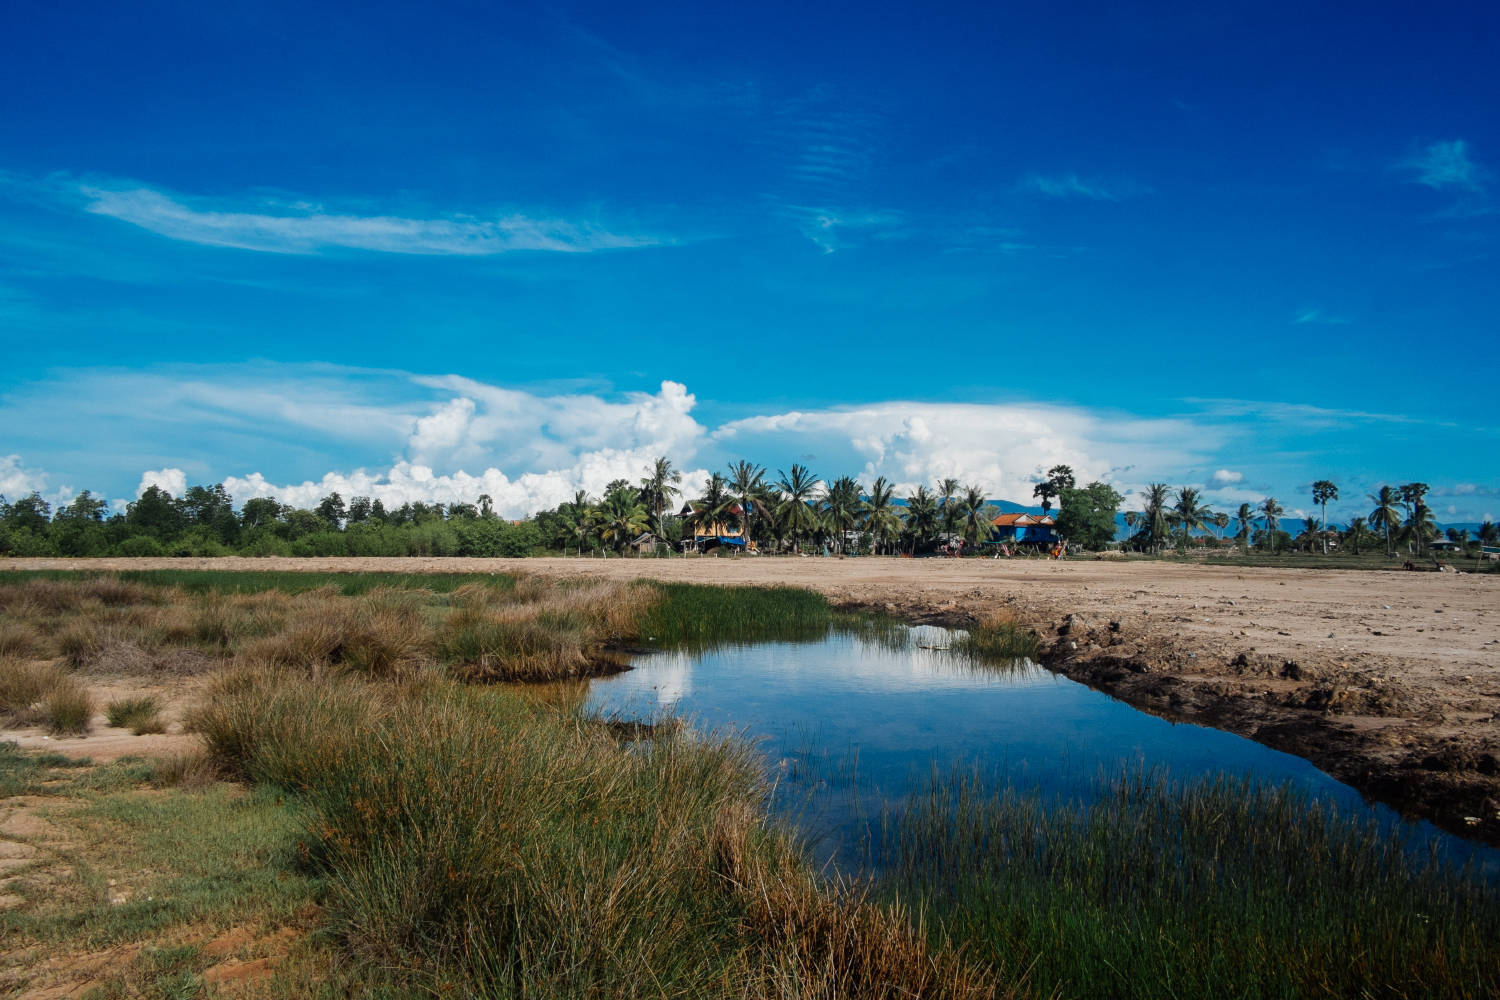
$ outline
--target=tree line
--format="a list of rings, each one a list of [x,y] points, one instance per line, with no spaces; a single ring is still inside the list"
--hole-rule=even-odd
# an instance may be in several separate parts
[[[472,504],[408,502],[389,511],[379,499],[330,493],[311,509],[300,509],[269,498],[251,498],[237,511],[222,484],[189,487],[180,497],[154,485],[115,515],[87,489],[55,510],[36,491],[11,503],[0,495],[0,554],[23,556],[316,555],[522,556],[550,552],[608,555],[636,547],[649,551],[672,551],[686,538],[728,535],[752,541],[760,551],[798,552],[808,545],[834,553],[921,554],[938,550],[973,551],[997,539],[992,523],[999,512],[982,487],[947,478],[897,497],[896,487],[882,476],[867,488],[847,475],[826,482],[800,463],[772,478],[766,468],[744,460],[711,475],[700,496],[681,506],[683,476],[667,458],[658,458],[638,481],[614,480],[598,498],[580,490],[572,500],[516,522],[499,517],[488,494]],[[1281,527],[1286,511],[1274,497],[1241,505],[1233,515],[1213,510],[1197,487],[1150,483],[1140,497],[1140,510],[1125,511],[1125,549],[1158,554],[1212,536],[1222,543],[1231,524],[1239,551],[1283,551],[1345,545],[1355,553],[1382,545],[1389,556],[1401,545],[1411,554],[1425,554],[1439,535],[1423,482],[1384,487],[1368,497],[1374,509],[1341,528],[1329,528],[1326,509],[1340,494],[1333,481],[1314,482],[1312,495],[1324,518],[1308,517],[1296,538]],[[1056,465],[1033,488],[1045,515],[1057,507],[1055,535],[1071,546],[1098,551],[1115,543],[1122,495],[1100,480],[1080,487],[1070,466]],[[1494,522],[1485,522],[1474,540],[1500,545]],[[1449,539],[1467,545],[1467,531],[1449,530]]]

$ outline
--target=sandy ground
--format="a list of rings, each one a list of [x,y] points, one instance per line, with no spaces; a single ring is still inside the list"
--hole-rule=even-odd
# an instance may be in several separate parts
[[[1240,568],[1173,562],[775,558],[738,557],[647,560],[322,559],[7,560],[6,569],[218,569],[431,572],[525,572],[600,578],[649,578],[703,583],[804,586],[820,590],[841,607],[878,607],[912,622],[961,626],[996,609],[1011,609],[1041,636],[1047,666],[1155,714],[1232,731],[1306,758],[1367,795],[1465,836],[1500,844],[1500,579],[1457,573]]]

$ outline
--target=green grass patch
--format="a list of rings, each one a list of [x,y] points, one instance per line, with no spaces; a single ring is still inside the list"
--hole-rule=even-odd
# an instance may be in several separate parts
[[[150,696],[115,700],[109,703],[105,708],[106,719],[110,727],[129,728],[135,736],[165,732],[165,726],[160,719],[161,705],[156,698]]]
[[[639,623],[640,641],[650,645],[696,647],[726,642],[784,641],[815,641],[826,637],[835,617],[832,608],[824,595],[807,589],[791,587],[732,587],[644,581],[662,592],[664,598],[646,611]]]
[[[1025,973],[1034,996],[1070,998],[1486,997],[1500,994],[1500,900],[1495,882],[1413,850],[1400,832],[1346,817],[1292,787],[1221,776],[1175,783],[1159,772],[1137,771],[1099,782],[1080,802],[1064,802],[985,781],[971,771],[934,776],[888,824],[884,846],[888,891],[929,909],[932,933],[949,935],[1013,982]]]

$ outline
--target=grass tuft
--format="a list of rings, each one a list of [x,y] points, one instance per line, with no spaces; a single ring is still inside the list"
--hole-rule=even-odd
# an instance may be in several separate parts
[[[1010,660],[1034,659],[1038,654],[1037,637],[1035,633],[1021,625],[1018,618],[1013,611],[1003,609],[991,613],[970,628],[966,637],[954,642],[954,650],[982,658]]]
[[[42,715],[49,729],[55,734],[81,734],[90,730],[97,705],[83,684],[70,676],[61,675],[41,701]]]
[[[167,728],[160,718],[161,706],[157,699],[149,696],[116,700],[106,705],[105,714],[109,726],[119,728],[128,728],[135,735],[163,733]]]
[[[10,726],[25,726],[38,724],[46,720],[41,703],[65,676],[59,669],[54,666],[0,658],[0,714]]]

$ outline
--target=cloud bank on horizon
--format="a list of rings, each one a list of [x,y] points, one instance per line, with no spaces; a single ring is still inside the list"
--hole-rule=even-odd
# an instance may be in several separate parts
[[[190,483],[222,482],[238,503],[265,496],[306,509],[329,493],[372,496],[390,506],[410,502],[472,502],[487,494],[506,517],[520,518],[570,499],[580,489],[598,496],[613,479],[637,481],[656,456],[668,456],[685,475],[684,493],[695,497],[712,471],[742,457],[768,467],[771,479],[798,461],[825,478],[851,474],[867,485],[882,475],[903,493],[948,477],[980,486],[993,498],[1031,505],[1033,484],[1054,464],[1069,464],[1082,482],[1102,479],[1129,496],[1150,480],[1201,486],[1222,510],[1275,493],[1298,515],[1302,481],[1322,477],[1315,467],[1291,478],[1275,456],[1254,453],[1281,433],[1312,427],[1320,436],[1387,417],[1221,401],[1182,416],[1149,418],[1076,406],[1023,402],[991,404],[895,401],[766,412],[706,423],[693,414],[699,402],[686,384],[665,379],[656,393],[540,392],[503,387],[462,376],[273,366],[224,368],[194,373],[84,372],[51,386],[51,397],[76,399],[72,417],[89,426],[133,426],[139,438],[180,440],[176,450],[158,449],[150,466],[115,465],[115,486],[128,473],[135,497],[153,484],[180,495]],[[0,458],[0,492],[13,497],[36,489],[58,502],[102,483],[74,477],[49,491],[53,476],[13,455]],[[1474,521],[1488,515],[1495,491],[1477,484],[1437,484],[1436,494]],[[324,468],[303,478],[285,475],[291,450],[320,447],[301,464]],[[389,455],[386,462],[336,464],[338,455]],[[1348,477],[1344,507],[1358,506],[1364,488]],[[60,408],[23,400],[13,415]],[[132,438],[112,449],[129,456],[140,441]],[[1222,464],[1249,455],[1258,466]],[[1254,426],[1239,421],[1246,412],[1257,414]],[[239,451],[228,470],[223,456]],[[117,419],[128,409],[134,425]],[[116,507],[132,498],[115,494]]]

